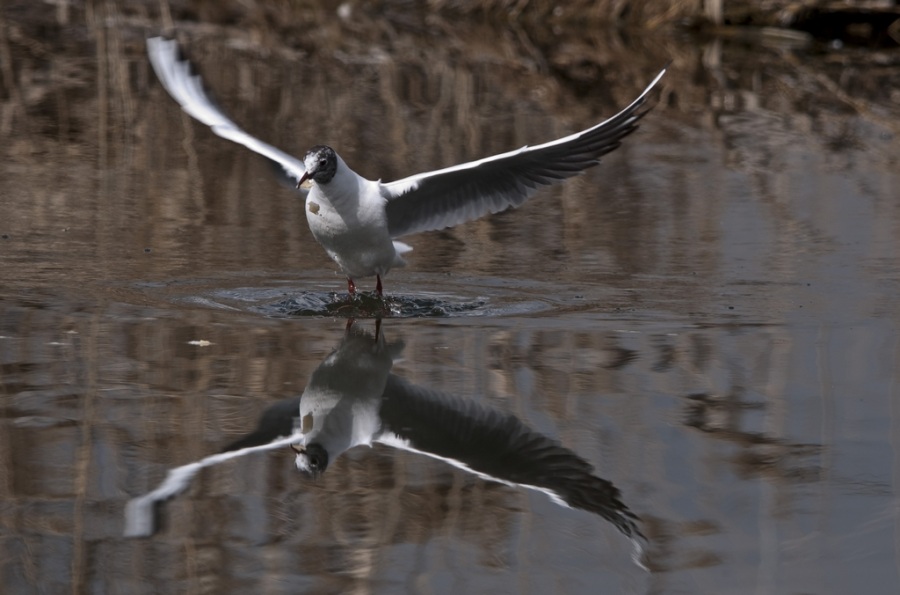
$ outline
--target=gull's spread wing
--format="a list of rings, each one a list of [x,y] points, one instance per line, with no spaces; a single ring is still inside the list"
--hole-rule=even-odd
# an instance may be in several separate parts
[[[524,203],[539,187],[552,184],[573,176],[598,163],[601,156],[618,148],[623,138],[635,130],[638,122],[649,109],[645,107],[649,94],[665,73],[664,68],[637,98],[618,114],[588,129],[557,140],[430,172],[421,173],[383,185],[389,230],[393,238],[413,233],[446,228]]]
[[[198,75],[192,75],[190,63],[184,60],[179,59],[177,42],[157,37],[147,40],[148,55],[155,72],[163,86],[184,111],[194,118],[210,127],[215,134],[244,146],[257,153],[279,164],[291,178],[299,181],[305,170],[303,162],[266,143],[248,134],[220,111],[204,91],[201,79]]]

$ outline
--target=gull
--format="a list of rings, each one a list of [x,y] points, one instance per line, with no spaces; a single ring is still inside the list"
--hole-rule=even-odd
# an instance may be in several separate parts
[[[600,157],[618,148],[624,138],[636,129],[639,121],[649,110],[648,97],[667,70],[662,69],[638,97],[616,115],[587,129],[556,140],[433,171],[420,173],[389,183],[364,178],[351,169],[333,148],[325,145],[315,145],[300,160],[248,134],[222,112],[207,95],[200,76],[192,74],[191,63],[180,58],[176,41],[157,37],[147,40],[149,59],[162,85],[186,113],[207,126],[217,135],[241,145],[279,164],[300,188],[307,181],[309,185],[305,206],[306,217],[313,236],[346,275],[351,296],[356,293],[355,279],[376,276],[376,294],[383,295],[382,279],[392,268],[406,265],[403,255],[413,249],[397,239],[411,234],[448,228],[491,214],[520,206],[541,187],[561,182],[599,163]]]

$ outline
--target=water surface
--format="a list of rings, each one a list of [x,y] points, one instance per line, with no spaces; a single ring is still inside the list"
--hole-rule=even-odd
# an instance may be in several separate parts
[[[621,148],[583,176],[541,194],[520,209],[448,230],[411,237],[410,265],[385,279],[392,303],[377,332],[397,349],[389,370],[399,381],[460,400],[558,444],[619,495],[613,510],[637,515],[635,535],[596,511],[564,507],[547,492],[499,482],[454,461],[379,443],[348,449],[314,479],[298,471],[289,447],[247,452],[198,470],[158,511],[160,524],[145,537],[126,537],[126,505],[158,488],[171,470],[217,454],[255,430],[259,416],[274,404],[295,401],[346,335],[345,282],[306,229],[302,201],[257,157],[218,138],[183,115],[156,82],[143,53],[143,40],[158,24],[94,12],[44,47],[28,44],[31,22],[3,22],[14,81],[4,95],[0,173],[0,552],[2,581],[11,592],[454,592],[668,593],[894,593],[900,577],[900,398],[897,369],[900,364],[900,216],[895,57],[691,43],[668,38],[649,48],[573,30],[570,45],[591,58],[579,63],[559,48],[478,28],[447,40],[402,27],[389,41],[369,32],[314,50],[256,42],[251,32],[184,25],[182,39],[222,106],[248,130],[293,153],[327,142],[363,175],[389,179],[547,140],[596,122],[627,103],[665,62],[674,58],[659,104]],[[374,337],[376,322],[363,314],[352,329]]]

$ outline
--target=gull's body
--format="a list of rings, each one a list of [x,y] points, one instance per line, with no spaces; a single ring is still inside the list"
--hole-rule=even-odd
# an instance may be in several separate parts
[[[355,292],[354,278],[377,276],[377,291],[381,294],[381,278],[392,268],[406,264],[401,255],[412,249],[396,239],[414,233],[445,228],[521,205],[540,187],[560,182],[598,163],[601,156],[617,148],[623,138],[635,130],[638,122],[648,110],[646,106],[649,94],[666,71],[661,71],[637,99],[616,115],[588,129],[557,140],[434,171],[421,173],[390,183],[368,180],[353,171],[329,146],[315,146],[300,160],[247,134],[219,110],[204,92],[200,78],[191,74],[189,62],[179,60],[177,43],[159,38],[148,39],[148,52],[152,65],[164,87],[188,114],[210,127],[215,134],[240,144],[278,163],[299,185],[308,180],[311,187],[306,198],[306,216],[313,235],[348,277],[348,289]]]
[[[309,155],[314,161],[319,154],[324,154],[326,160],[333,158],[336,165],[334,175],[328,183],[318,184],[314,182],[306,198],[306,218],[314,237],[350,279],[377,275],[379,279],[393,267],[406,265],[400,254],[412,249],[400,242],[395,242],[390,236],[380,182],[368,180],[353,172],[335,152],[327,147],[315,147]],[[307,171],[314,167],[311,162]]]

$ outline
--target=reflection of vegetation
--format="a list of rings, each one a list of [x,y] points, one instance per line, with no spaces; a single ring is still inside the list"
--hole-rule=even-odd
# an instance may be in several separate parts
[[[760,475],[793,482],[814,482],[820,479],[821,465],[818,459],[822,452],[822,446],[818,444],[808,444],[792,443],[784,439],[742,427],[746,425],[748,412],[765,409],[765,403],[743,401],[739,394],[716,396],[705,394],[694,394],[689,396],[685,424],[717,438],[733,443],[741,448],[731,459],[739,475],[749,477]]]

